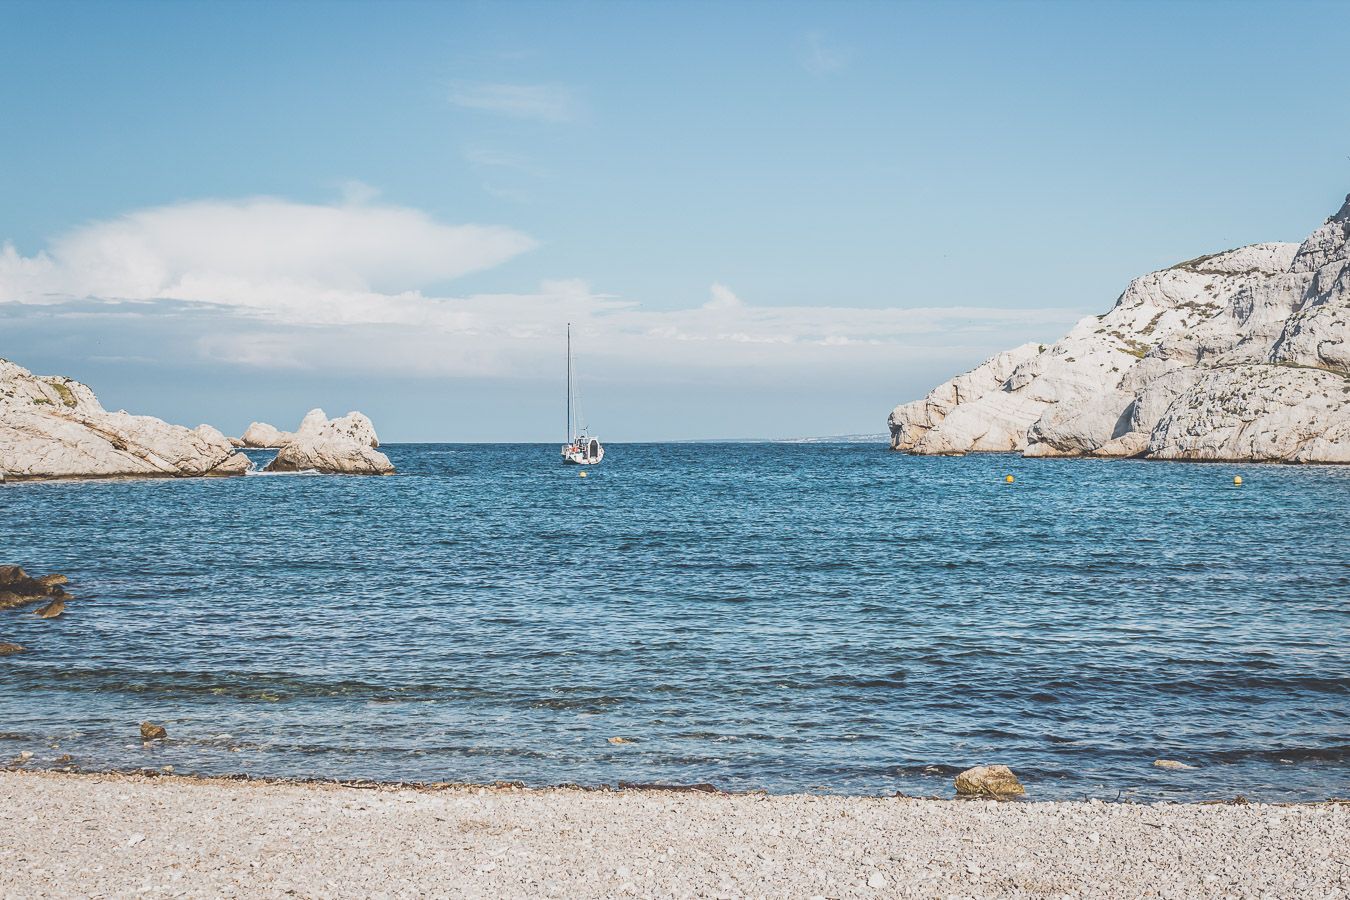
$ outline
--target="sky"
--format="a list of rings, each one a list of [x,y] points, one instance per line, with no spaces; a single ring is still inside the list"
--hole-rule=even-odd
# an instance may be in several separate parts
[[[69,3],[0,3],[0,355],[42,374],[70,375],[91,385],[106,406],[239,433],[254,419],[291,429],[311,407],[370,414],[384,441],[559,441],[564,434],[564,328],[572,321],[586,419],[610,441],[811,436],[884,432],[888,410],[1000,350],[1028,341],[1053,342],[1083,315],[1104,313],[1132,277],[1197,255],[1264,240],[1299,240],[1337,209],[1350,187],[1350,85],[1344,58],[1350,3],[1142,3]]]

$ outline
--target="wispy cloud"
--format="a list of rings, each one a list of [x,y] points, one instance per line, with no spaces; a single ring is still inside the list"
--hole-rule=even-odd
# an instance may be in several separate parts
[[[487,169],[504,169],[542,178],[547,173],[526,156],[494,148],[478,145],[463,148],[464,159],[473,167]]]
[[[806,35],[804,48],[801,58],[801,63],[807,71],[814,75],[820,76],[832,73],[842,69],[848,64],[851,54],[846,48],[833,44],[822,32],[811,32]]]
[[[481,186],[484,192],[495,198],[518,204],[529,204],[533,198],[530,192],[521,188],[497,184],[485,180]]]
[[[449,100],[454,106],[524,119],[554,123],[569,122],[577,116],[578,104],[572,90],[564,85],[552,84],[525,84],[466,82],[457,82],[451,86]]]
[[[464,157],[471,167],[484,173],[484,179],[481,184],[483,191],[493,197],[515,203],[529,203],[532,198],[532,191],[526,186],[548,175],[547,171],[523,155],[483,146],[470,146],[463,150]]]

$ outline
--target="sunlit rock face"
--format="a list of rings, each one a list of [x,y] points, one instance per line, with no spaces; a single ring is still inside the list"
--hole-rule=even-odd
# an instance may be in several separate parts
[[[334,474],[360,474],[375,475],[392,474],[395,470],[388,458],[377,450],[379,442],[371,420],[360,412],[350,412],[345,416],[330,420],[321,409],[314,409],[307,414],[296,432],[287,435],[276,457],[267,467],[268,471],[312,471]]]
[[[240,438],[239,441],[242,446],[250,448],[278,448],[292,436],[288,433],[283,432],[268,423],[260,422],[252,422]]]
[[[1263,243],[1198,258],[1134,279],[1107,314],[1081,320],[1062,340],[1047,346],[1030,344],[996,355],[972,371],[939,385],[926,398],[896,407],[889,419],[893,449],[922,454],[1013,451],[1036,457],[1084,456],[1306,462],[1350,462],[1350,199],[1302,244]]]
[[[0,359],[0,477],[9,480],[88,477],[233,475],[246,473],[251,464],[217,429],[205,424],[195,429],[169,424],[152,417],[104,411],[91,389],[79,382],[61,376],[37,376],[10,361]]]

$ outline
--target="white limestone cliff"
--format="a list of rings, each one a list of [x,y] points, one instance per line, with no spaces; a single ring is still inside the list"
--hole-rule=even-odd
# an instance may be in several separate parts
[[[252,422],[239,439],[242,446],[250,448],[260,448],[265,449],[278,448],[292,436],[288,433],[283,432],[268,423],[258,422]]]
[[[393,474],[394,467],[387,457],[375,449],[380,445],[370,418],[358,412],[352,412],[330,421],[321,409],[314,409],[307,414],[298,429],[283,442],[277,456],[267,467],[267,471],[314,471],[339,474]]]
[[[956,454],[981,451],[1017,451],[1029,456],[1140,456],[1165,459],[1350,462],[1350,199],[1302,244],[1263,243],[1192,260],[1134,279],[1107,314],[1082,320],[1062,340],[1048,347],[1030,344],[996,355],[972,371],[936,387],[926,398],[896,407],[889,419],[893,449],[923,454]]]
[[[161,477],[244,474],[252,465],[246,456],[236,453],[228,439],[209,425],[192,429],[167,423],[152,417],[104,410],[91,390],[80,382],[57,376],[37,376],[10,361],[0,359],[0,480],[135,476]]]

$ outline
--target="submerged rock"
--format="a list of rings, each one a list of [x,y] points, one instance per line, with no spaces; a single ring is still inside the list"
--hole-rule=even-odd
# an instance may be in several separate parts
[[[1003,797],[1016,796],[1025,794],[1025,789],[1012,771],[1006,765],[977,766],[955,775],[955,787],[958,795]]]
[[[0,656],[10,655],[26,651],[26,648],[16,643],[0,642]]]
[[[894,408],[889,419],[892,449],[927,455],[1010,450],[1036,457],[1090,456],[1170,459],[1350,463],[1350,199],[1301,245],[1268,242],[1190,260],[1133,280],[1108,313],[1080,321],[1065,338],[1049,346],[1030,344],[996,355],[972,371],[938,386],[923,399]]]
[[[299,428],[281,447],[276,458],[266,467],[268,471],[286,472],[311,470],[325,473],[382,475],[394,473],[394,467],[385,455],[377,451],[378,440],[370,419],[357,411],[330,421],[321,409],[315,409],[306,415]]]
[[[1157,759],[1151,764],[1155,767],[1170,770],[1188,770],[1193,769],[1196,767],[1178,761],[1165,759]]]
[[[64,599],[56,599],[41,607],[34,612],[36,616],[46,619],[55,618],[63,614],[65,607],[65,603]]]
[[[38,479],[91,477],[150,476],[162,477],[242,474],[251,465],[247,458],[237,453],[221,433],[208,425],[193,429],[167,423],[152,417],[105,411],[89,387],[66,377],[36,376],[12,362],[0,358],[0,473],[9,479]]]
[[[62,600],[70,599],[70,595],[61,587],[69,581],[65,576],[57,573],[36,577],[32,577],[19,566],[0,566],[0,610],[16,608],[47,598]]]
[[[142,741],[148,742],[167,738],[167,730],[162,726],[147,721],[140,723],[140,734]]]
[[[24,597],[18,594],[8,591],[0,590],[0,610],[12,609],[33,602],[36,598]]]

